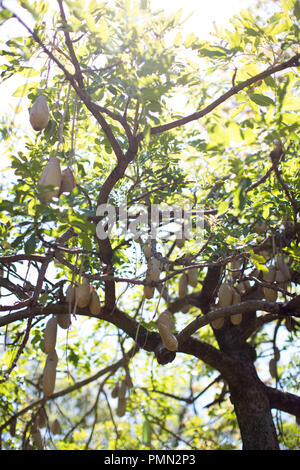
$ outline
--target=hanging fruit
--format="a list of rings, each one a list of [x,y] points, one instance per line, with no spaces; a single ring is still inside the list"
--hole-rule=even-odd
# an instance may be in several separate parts
[[[230,320],[233,325],[237,325],[241,323],[242,319],[242,313],[238,313],[230,316]],[[232,305],[235,305],[240,303],[241,301],[241,297],[239,293],[234,289],[233,290]]]
[[[67,290],[66,293],[65,301],[68,303],[74,304],[75,302],[75,287],[74,287],[70,285]]]
[[[89,308],[90,312],[94,315],[97,316],[99,315],[101,311],[100,300],[98,295],[94,287],[92,285],[91,288],[89,304]]]
[[[290,281],[291,279],[291,275],[289,267],[285,261],[284,262],[283,256],[278,256],[276,260],[276,265],[277,269],[281,272],[283,276],[285,281]]]
[[[263,278],[266,282],[271,283],[273,283],[275,279],[276,271],[276,270],[275,266],[272,265],[268,267],[268,271],[267,272],[263,272]]]
[[[178,349],[178,343],[177,339],[174,334],[173,336],[172,329],[172,321],[170,315],[168,311],[165,311],[158,317],[157,324],[162,341],[166,349],[170,350],[171,351],[177,351]]]
[[[118,381],[114,386],[111,393],[111,397],[114,398],[118,398],[119,394],[120,383]]]
[[[275,302],[277,299],[277,295],[278,297],[277,291],[273,289],[264,287],[263,289],[264,295],[266,300],[273,302]]]
[[[242,321],[242,313],[238,313],[230,316],[230,320],[233,325],[239,325]]]
[[[75,296],[77,307],[82,308],[87,307],[89,304],[91,291],[90,290],[90,285],[87,280],[88,279],[83,278],[82,283],[75,287]]]
[[[45,396],[49,396],[54,392],[56,379],[56,369],[58,361],[58,357],[56,351],[53,351],[48,354],[45,365],[43,373],[43,391]]]
[[[51,433],[54,435],[61,434],[61,426],[59,420],[56,418],[51,425]]]
[[[221,329],[223,327],[224,323],[224,317],[219,317],[221,318],[218,318],[212,321],[211,324],[214,329]]]
[[[61,173],[60,162],[57,157],[50,158],[43,171],[39,184],[40,186],[44,187],[41,191],[41,195],[43,199],[49,202],[51,201],[53,197],[58,197],[61,180]],[[48,186],[52,186],[56,188],[54,189],[44,188]]]
[[[37,426],[40,428],[45,428],[47,425],[48,419],[47,414],[45,410],[45,408],[40,408],[37,415]]]
[[[71,314],[58,314],[57,316],[56,314],[57,324],[58,324],[60,328],[64,329],[68,329],[71,325]]]
[[[178,294],[179,298],[181,298],[185,297],[187,293],[188,281],[188,277],[186,273],[183,273],[180,278],[179,280],[178,287]]]
[[[76,187],[76,183],[74,175],[71,169],[69,167],[62,171],[61,180],[61,182],[58,195],[60,195],[63,193],[69,193]]]
[[[229,283],[225,282],[223,282],[220,287],[219,290],[218,297],[219,295],[219,307],[224,307],[228,306],[232,304],[233,292],[233,291]]]
[[[31,125],[35,131],[40,131],[44,129],[47,125],[49,120],[49,109],[46,97],[42,94],[42,95],[38,96],[31,109],[30,112],[29,118]]]
[[[47,354],[51,352],[54,352],[56,344],[57,334],[57,322],[56,317],[51,317],[48,321],[45,328],[44,335],[44,345],[43,343],[44,348],[44,352]]]
[[[197,286],[198,282],[198,268],[192,268],[187,271],[188,283],[191,286],[195,288]]]

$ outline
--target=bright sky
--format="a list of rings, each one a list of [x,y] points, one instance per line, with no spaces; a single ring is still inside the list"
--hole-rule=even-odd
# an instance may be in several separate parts
[[[163,8],[167,13],[175,12],[182,9],[185,17],[192,12],[193,14],[189,19],[186,25],[187,30],[194,33],[202,39],[208,38],[213,26],[214,20],[218,26],[224,26],[228,24],[228,20],[235,14],[240,12],[244,8],[253,6],[257,3],[256,0],[183,0],[151,0],[151,3],[155,9]]]

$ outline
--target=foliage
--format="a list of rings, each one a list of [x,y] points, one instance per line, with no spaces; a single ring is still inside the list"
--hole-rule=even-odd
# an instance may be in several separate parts
[[[194,353],[183,340],[176,357],[164,362],[158,352],[157,316],[166,308],[171,312],[178,338],[194,320],[214,312],[218,304],[218,287],[225,278],[236,286],[238,281],[250,281],[241,301],[263,299],[263,274],[279,255],[285,256],[291,275],[289,282],[274,285],[278,293],[277,302],[256,306],[257,313],[245,329],[245,310],[242,326],[225,326],[231,336],[245,337],[244,343],[256,351],[255,367],[262,383],[297,395],[299,380],[299,111],[299,5],[298,1],[263,2],[233,18],[228,29],[216,29],[210,43],[184,32],[181,12],[166,17],[162,11],[152,11],[146,2],[119,0],[108,2],[68,0],[56,2],[20,0],[15,14],[5,1],[0,12],[1,25],[26,24],[26,33],[2,42],[1,87],[15,79],[16,88],[9,100],[23,119],[19,128],[8,118],[1,123],[2,146],[9,159],[10,177],[1,179],[0,247],[2,331],[0,424],[2,449],[30,448],[37,445],[30,439],[40,407],[46,408],[49,425],[41,430],[47,449],[238,449],[242,447],[240,430],[231,396],[231,386],[222,363],[219,367],[200,350]],[[131,222],[142,205],[201,209],[201,241],[192,236],[181,249],[176,243],[174,228],[160,230],[151,251],[163,261],[161,278],[151,299],[143,298],[147,260],[142,252],[148,233],[136,237],[115,227],[108,244],[98,239],[97,230],[99,201],[119,209],[125,199]],[[58,329],[56,348],[59,358],[54,396],[43,397],[42,376],[46,356],[43,350],[44,329],[49,315],[69,312],[65,297],[68,285],[84,274],[100,296],[102,309],[97,319],[89,310],[72,308],[72,327],[68,330]],[[72,167],[77,187],[46,205],[41,196],[40,177],[49,158],[57,155],[63,168]],[[51,114],[46,129],[36,133],[30,126],[27,112],[41,92],[46,96]],[[203,326],[192,331],[200,346],[232,356],[208,320]],[[299,449],[294,413],[276,422],[280,443],[286,448]],[[178,280],[184,270],[195,265],[198,269],[198,287],[189,287],[185,301],[178,298]],[[116,415],[118,399],[110,397],[115,384],[130,376],[134,386],[126,390],[126,417]],[[279,348],[278,377],[270,379],[268,362]],[[62,426],[61,435],[52,435],[49,426],[57,416]],[[235,259],[243,260],[236,276],[230,263]],[[220,269],[213,281],[209,281],[210,269]],[[192,213],[194,229],[200,213]],[[8,429],[16,416],[16,432]]]

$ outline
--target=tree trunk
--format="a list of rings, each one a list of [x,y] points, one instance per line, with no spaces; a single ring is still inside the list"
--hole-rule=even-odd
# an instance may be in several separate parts
[[[229,380],[229,386],[230,392],[241,434],[243,445],[243,450],[279,450],[279,445],[271,412],[270,404],[266,388],[257,375],[253,363],[244,361],[240,361],[235,370],[239,372],[235,376],[233,381]]]
[[[244,450],[279,450],[279,446],[275,428],[271,412],[269,400],[266,393],[258,377],[254,380],[248,380],[251,378],[248,376],[243,384],[232,386],[229,387],[232,401],[239,426]]]
[[[233,366],[229,373],[227,372],[224,376],[228,383],[232,401],[240,430],[243,446],[243,450],[279,450],[279,445],[271,412],[271,407],[266,386],[258,377],[254,363],[256,358],[256,353],[254,348],[248,343],[242,339],[244,329],[248,327],[249,323],[255,321],[256,316],[255,312],[245,312],[242,323],[237,326],[231,325],[229,320],[226,321],[224,326],[221,330],[217,330],[215,334],[221,351],[228,356],[233,362]]]

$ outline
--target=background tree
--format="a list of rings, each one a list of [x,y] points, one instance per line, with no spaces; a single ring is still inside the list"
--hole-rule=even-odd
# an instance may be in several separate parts
[[[300,416],[299,379],[299,134],[299,3],[292,0],[259,2],[254,12],[244,10],[232,19],[230,29],[215,30],[211,43],[182,32],[183,18],[178,14],[167,17],[160,11],[151,11],[149,3],[120,0],[115,2],[79,1],[38,2],[19,0],[20,8],[12,12],[7,1],[1,4],[1,25],[17,24],[24,32],[2,44],[1,82],[20,77],[15,93],[30,111],[40,94],[47,99],[39,105],[35,119],[46,118],[46,127],[33,131],[27,111],[21,129],[4,119],[1,126],[12,177],[2,182],[0,263],[2,352],[1,403],[1,444],[3,449],[35,448],[82,449],[262,449],[299,449],[298,421]],[[168,208],[192,206],[193,227],[190,238],[180,243],[172,225],[168,232],[162,224],[155,239],[142,232],[139,238],[116,227],[107,239],[101,239],[96,228],[105,221],[96,208],[107,203],[118,209],[126,198],[129,221],[138,220],[140,203],[149,208],[164,203]],[[45,178],[45,165],[50,161],[71,175],[71,187],[55,193],[55,180]],[[171,350],[166,348],[156,320],[167,310],[174,324]],[[71,289],[86,282],[88,289],[87,300]],[[159,262],[159,278],[149,278],[148,266]],[[198,220],[203,221],[202,243],[194,236]],[[198,278],[182,286],[195,268]],[[52,322],[54,345],[49,334],[49,318]],[[51,375],[56,372],[55,388],[51,391]]]

